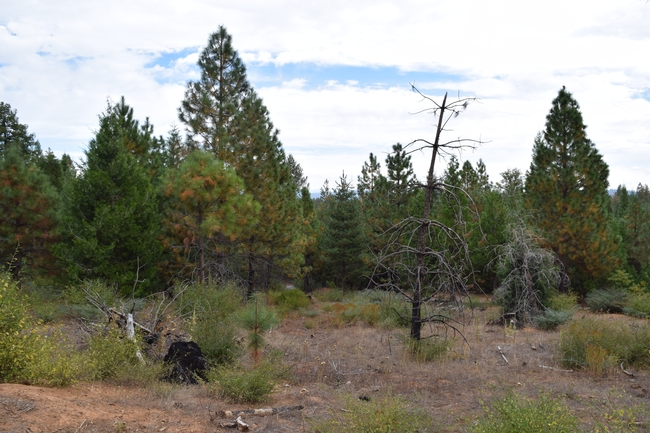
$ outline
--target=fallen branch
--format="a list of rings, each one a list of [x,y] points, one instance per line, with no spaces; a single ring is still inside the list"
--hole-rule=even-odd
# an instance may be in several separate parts
[[[621,362],[620,367],[624,374],[625,374],[630,377],[634,377],[634,374],[625,370],[623,366],[624,364],[625,363]]]
[[[245,415],[266,416],[273,415],[296,410],[301,410],[304,408],[301,404],[297,406],[286,406],[271,408],[256,409],[242,410],[236,410],[232,411],[228,410],[224,411],[217,411],[217,416],[222,417],[235,417],[241,415]]]
[[[565,370],[567,369],[560,369],[548,366],[540,365],[539,364],[539,368],[555,371],[562,372],[571,372],[575,371],[571,369]]]
[[[507,364],[509,364],[509,362],[503,352],[499,345],[498,347],[497,345],[497,349],[499,353],[503,359],[506,363]]]

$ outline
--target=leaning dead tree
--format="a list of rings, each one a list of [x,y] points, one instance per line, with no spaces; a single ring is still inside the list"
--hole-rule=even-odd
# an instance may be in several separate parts
[[[419,152],[431,154],[426,183],[418,183],[411,186],[423,190],[424,201],[421,214],[409,217],[394,225],[386,232],[387,242],[376,257],[377,263],[370,281],[376,287],[399,292],[410,305],[410,337],[418,342],[422,337],[421,332],[423,324],[437,322],[454,329],[453,320],[440,309],[426,307],[435,305],[463,309],[463,301],[468,295],[467,289],[469,281],[473,274],[466,237],[466,226],[462,215],[473,210],[462,205],[472,198],[462,189],[445,183],[434,175],[438,157],[450,156],[464,149],[473,149],[480,144],[480,140],[456,138],[445,142],[442,137],[450,120],[458,116],[476,98],[464,98],[449,103],[446,93],[441,104],[424,94],[412,85],[412,90],[419,94],[431,106],[417,113],[430,113],[438,119],[434,140],[416,139],[404,147],[410,153]],[[433,216],[434,207],[446,207],[452,211],[452,222],[443,223]]]

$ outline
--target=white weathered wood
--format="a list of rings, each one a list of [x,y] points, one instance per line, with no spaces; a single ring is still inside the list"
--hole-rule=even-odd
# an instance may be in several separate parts
[[[499,353],[503,359],[506,363],[507,364],[509,364],[509,362],[506,357],[501,348],[499,347],[501,346],[497,346],[497,349]]]
[[[134,324],[133,315],[130,313],[127,314],[127,319],[126,328],[127,338],[130,340],[135,341],[135,337]],[[136,349],[136,355],[142,364],[146,363],[142,354],[139,349]]]
[[[572,372],[575,370],[569,369],[560,369],[548,366],[540,365],[539,364],[539,368],[555,371],[562,372]]]
[[[217,414],[220,417],[233,417],[241,415],[268,416],[296,410],[301,410],[304,408],[301,404],[297,406],[285,406],[270,408],[253,409],[243,410],[226,410],[218,411]]]

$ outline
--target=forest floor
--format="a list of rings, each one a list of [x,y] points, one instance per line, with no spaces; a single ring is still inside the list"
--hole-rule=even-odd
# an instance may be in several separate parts
[[[401,395],[414,407],[426,410],[434,419],[431,431],[446,432],[463,432],[484,413],[484,405],[511,392],[524,397],[535,398],[544,393],[559,399],[571,409],[588,431],[594,431],[597,423],[616,421],[620,431],[650,431],[650,376],[647,370],[632,369],[633,378],[616,368],[599,375],[585,371],[562,371],[556,348],[561,331],[547,332],[531,328],[516,330],[486,324],[499,313],[489,308],[467,317],[462,331],[467,343],[457,335],[452,346],[440,360],[427,363],[417,363],[401,344],[405,329],[383,329],[359,323],[345,326],[334,326],[325,319],[326,313],[313,317],[292,314],[266,336],[268,348],[283,355],[290,372],[266,403],[255,405],[231,404],[218,399],[202,385],[186,386],[156,383],[143,387],[133,387],[102,382],[81,383],[65,388],[47,388],[14,384],[0,384],[0,432],[24,433],[65,432],[216,432],[237,431],[220,424],[233,419],[219,417],[217,411],[301,405],[303,409],[265,417],[243,416],[253,432],[313,432],[312,421],[337,416],[343,409],[345,397],[376,399],[392,395]],[[607,320],[636,321],[626,316],[607,315]],[[592,314],[582,310],[574,316],[575,321]],[[427,334],[443,333],[443,329],[427,328]]]

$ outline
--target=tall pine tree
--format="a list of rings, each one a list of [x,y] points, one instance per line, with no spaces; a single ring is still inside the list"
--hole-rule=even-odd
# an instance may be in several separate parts
[[[351,184],[343,173],[331,197],[326,204],[323,236],[321,242],[321,247],[325,255],[325,265],[330,278],[344,289],[351,285],[358,284],[357,280],[361,273],[363,265],[361,255],[365,248],[365,237],[363,232],[360,206]]]
[[[99,278],[118,285],[122,292],[130,294],[134,288],[137,294],[144,294],[155,288],[158,262],[161,251],[161,245],[157,238],[159,233],[158,201],[148,172],[141,164],[128,146],[133,134],[146,134],[142,131],[135,132],[123,123],[122,106],[109,104],[107,110],[100,118],[100,127],[95,138],[90,141],[81,175],[72,181],[64,191],[64,223],[66,239],[59,251],[59,255],[66,263],[68,272],[73,279]]]
[[[553,101],[551,109],[546,119],[546,129],[536,137],[533,149],[533,160],[526,176],[525,188],[527,206],[537,215],[537,223],[543,231],[549,247],[556,252],[570,278],[572,287],[582,293],[590,289],[597,281],[606,277],[616,266],[616,241],[614,237],[613,222],[609,208],[608,183],[609,168],[593,143],[587,138],[586,129],[578,103],[564,87]]]
[[[39,163],[43,161],[40,145],[33,134],[28,132],[28,126],[20,123],[16,111],[8,104],[0,101],[0,210],[0,258],[3,270],[10,270],[15,280],[27,274],[33,275],[44,270],[52,270],[53,262],[50,252],[50,248],[56,239],[56,206],[58,202],[58,195],[49,178],[39,168]]]
[[[209,152],[196,150],[183,161],[178,169],[169,170],[164,186],[165,195],[171,199],[170,206],[172,210],[168,222],[173,234],[171,242],[172,249],[185,256],[190,264],[189,275],[197,275],[201,283],[209,277],[217,279],[227,275],[223,258],[224,238],[231,242],[242,236],[246,236],[258,219],[259,205],[253,201],[251,195],[244,193],[244,182],[237,176],[234,170],[226,166]]]
[[[270,120],[268,110],[247,81],[245,67],[232,45],[232,38],[222,25],[218,31],[210,36],[207,47],[202,52],[198,63],[201,70],[201,80],[189,83],[179,114],[180,120],[186,125],[188,136],[188,145],[210,151],[220,160],[233,169],[244,182],[246,191],[261,205],[262,218],[248,238],[240,241],[237,249],[230,253],[244,255],[243,269],[250,294],[261,284],[267,287],[273,274],[278,271],[293,277],[298,276],[303,259],[304,240],[305,232],[301,230],[301,208],[298,188],[292,172],[292,167],[283,150],[276,130]]]

